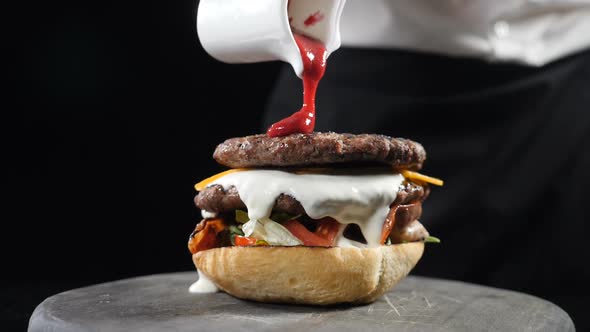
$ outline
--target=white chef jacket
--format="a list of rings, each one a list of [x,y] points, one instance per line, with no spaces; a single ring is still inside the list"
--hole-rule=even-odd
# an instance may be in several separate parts
[[[584,49],[590,47],[590,0],[347,0],[342,15],[340,25],[342,46],[378,48],[394,48],[437,53],[455,56],[466,56],[483,58],[492,61],[515,62],[533,66],[539,66]]]

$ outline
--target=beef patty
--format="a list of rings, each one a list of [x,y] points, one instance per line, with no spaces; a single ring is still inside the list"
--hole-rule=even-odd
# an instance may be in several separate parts
[[[229,212],[238,209],[245,209],[246,207],[240,198],[236,188],[232,185],[226,192],[221,185],[212,185],[199,192],[195,197],[194,202],[199,209],[217,213]],[[409,182],[404,182],[399,188],[396,198],[393,204],[406,204],[417,201],[423,201],[429,195],[429,187]],[[284,212],[294,215],[306,214],[300,202],[291,196],[282,193],[276,200],[273,211]]]
[[[233,168],[268,167],[305,167],[321,165],[334,165],[343,164],[350,165],[383,164],[390,165],[395,169],[404,169],[419,170],[426,158],[426,153],[421,144],[404,138],[395,138],[383,135],[369,134],[345,134],[330,132],[316,132],[309,134],[294,134],[282,137],[269,137],[264,134],[233,138],[229,139],[218,145],[213,155],[214,159],[221,164]]]

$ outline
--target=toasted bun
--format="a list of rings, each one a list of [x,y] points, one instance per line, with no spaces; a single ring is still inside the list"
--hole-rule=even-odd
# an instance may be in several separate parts
[[[226,247],[206,250],[193,254],[193,260],[197,268],[214,282],[222,290],[236,297],[255,301],[326,305],[341,303],[371,303],[393,287],[411,271],[421,257],[424,249],[424,242],[409,243],[363,249],[355,248],[289,247]]]

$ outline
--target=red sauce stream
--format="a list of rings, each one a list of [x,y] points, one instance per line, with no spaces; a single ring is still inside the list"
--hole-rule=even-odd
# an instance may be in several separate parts
[[[308,134],[313,132],[315,125],[315,97],[318,84],[325,72],[327,52],[325,46],[319,41],[294,33],[294,37],[300,52],[303,63],[303,71],[302,75],[303,85],[303,105],[301,109],[290,116],[275,123],[267,130],[267,136],[274,137],[285,136],[294,133],[303,133]]]

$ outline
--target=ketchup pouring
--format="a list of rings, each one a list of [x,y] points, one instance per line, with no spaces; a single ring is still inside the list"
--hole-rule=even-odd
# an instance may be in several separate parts
[[[290,116],[275,123],[267,130],[267,136],[274,137],[285,136],[294,133],[303,133],[308,134],[313,132],[315,125],[315,98],[318,85],[325,72],[327,53],[326,48],[321,42],[302,35],[293,33],[293,35],[300,52],[303,64],[303,71],[302,75],[303,85],[303,105],[301,109]]]

